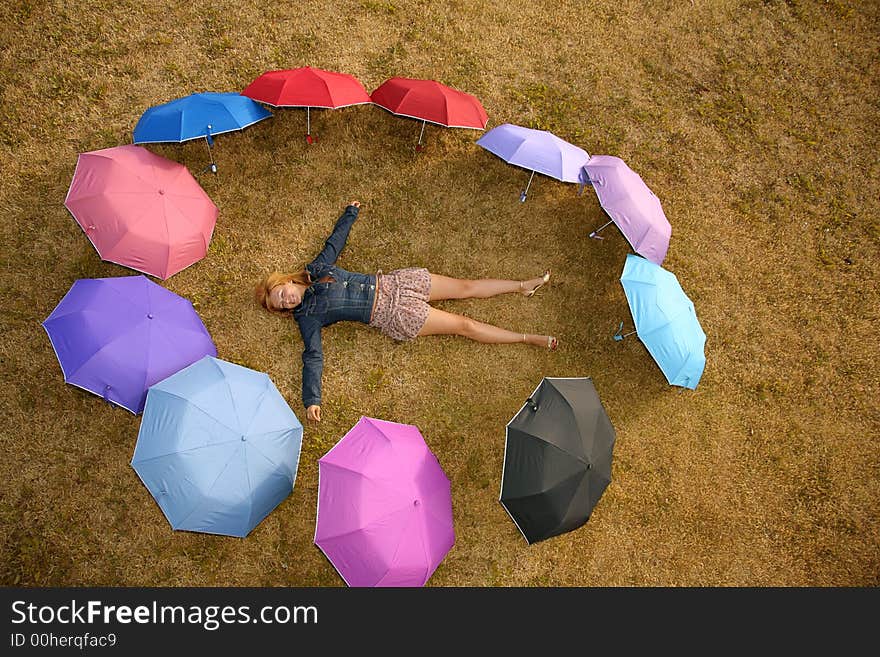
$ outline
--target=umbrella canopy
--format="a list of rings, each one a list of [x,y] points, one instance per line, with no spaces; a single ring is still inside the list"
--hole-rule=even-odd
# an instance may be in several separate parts
[[[507,162],[532,171],[532,178],[535,172],[544,174],[563,182],[582,182],[583,176],[582,169],[590,157],[586,151],[560,138],[548,131],[533,129],[511,124],[502,124],[485,133],[476,143]],[[528,191],[528,185],[520,200],[524,201]]]
[[[136,414],[142,412],[149,387],[207,355],[216,356],[216,348],[207,330],[190,301],[163,288],[143,276],[77,280],[43,324],[60,364],[66,382],[89,391]]]
[[[602,207],[630,243],[635,251],[657,265],[661,265],[667,252],[671,235],[671,226],[666,218],[659,200],[639,176],[620,158],[604,155],[593,155],[584,166],[585,178],[593,187]]]
[[[174,529],[244,537],[291,493],[296,479],[303,429],[297,418],[266,374],[211,357],[205,357],[150,388],[131,465],[155,499]]]
[[[243,90],[241,94],[263,103],[277,107],[302,107],[337,108],[373,102],[358,79],[351,75],[307,67],[269,71],[260,75]]]
[[[702,375],[706,362],[704,350],[706,337],[697,318],[693,304],[682,289],[675,275],[661,267],[641,257],[629,254],[620,279],[634,320],[636,333],[658,365],[670,384],[695,389]]]
[[[587,522],[596,504],[611,481],[611,466],[615,432],[590,378],[544,378],[507,427],[500,501],[529,544],[576,529]]]
[[[306,140],[310,145],[313,141],[310,131],[310,107],[332,109],[373,102],[359,80],[352,75],[328,71],[307,66],[298,68],[269,71],[260,75],[240,93],[245,96],[276,107],[305,107],[307,111],[307,127]]]
[[[270,112],[248,97],[235,93],[220,93],[207,92],[193,94],[147,109],[140,118],[133,132],[133,143],[181,142],[204,137],[210,140],[214,136],[233,131],[240,130],[272,116]]]
[[[488,116],[480,101],[474,96],[454,89],[432,80],[393,77],[384,82],[371,93],[372,102],[394,114],[437,124],[445,127],[468,128],[483,130],[488,122]]]
[[[454,535],[450,482],[416,426],[362,417],[357,424],[328,452],[319,460],[319,497],[315,541],[349,586],[423,586],[454,544]]]
[[[142,147],[134,145],[124,145],[80,154],[70,188],[64,203],[103,259],[164,279],[195,263],[206,255],[218,214],[218,209],[185,166],[154,154]]]

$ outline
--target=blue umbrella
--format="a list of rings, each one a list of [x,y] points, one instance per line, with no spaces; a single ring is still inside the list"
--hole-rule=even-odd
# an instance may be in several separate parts
[[[303,430],[302,426],[267,374],[207,356],[150,387],[131,465],[153,496],[174,529],[244,537],[292,492],[296,476]]]
[[[702,375],[706,362],[704,350],[706,337],[697,318],[692,301],[686,296],[674,274],[641,257],[629,253],[620,279],[635,323],[635,331],[661,369],[670,384],[695,389]],[[614,340],[621,340],[632,332],[622,336],[619,329]]]
[[[204,92],[196,93],[147,109],[140,118],[133,132],[133,144],[171,142],[182,142],[205,137],[210,152],[214,136],[228,132],[240,130],[271,116],[270,112],[250,98],[233,92],[227,93]],[[209,169],[216,174],[216,165],[212,159]]]

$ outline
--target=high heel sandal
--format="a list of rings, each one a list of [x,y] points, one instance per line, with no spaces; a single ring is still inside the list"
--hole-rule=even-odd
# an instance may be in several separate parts
[[[547,349],[550,351],[556,351],[558,347],[558,339],[553,336],[547,336]],[[527,334],[522,334],[522,342],[527,343]]]
[[[537,286],[530,290],[526,292],[523,287],[523,281],[520,282],[520,291],[528,298],[532,297],[539,289],[550,281],[551,275],[551,270],[549,269],[543,273],[541,282]]]

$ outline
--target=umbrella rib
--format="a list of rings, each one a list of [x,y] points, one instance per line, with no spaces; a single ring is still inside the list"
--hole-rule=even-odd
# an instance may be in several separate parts
[[[366,524],[340,534],[335,534],[331,536],[326,536],[322,537],[321,541],[340,539],[364,530],[367,527],[372,524],[378,523],[402,511],[407,511],[408,513],[412,513],[412,509],[404,505],[399,507],[371,520]]]
[[[266,436],[273,434],[284,434],[293,431],[293,428],[287,428],[266,432],[259,434],[250,435],[248,442],[251,448],[255,450],[261,456],[274,466],[279,467],[285,465],[277,463],[266,455],[261,449],[255,445],[253,439]]]
[[[145,209],[141,208],[142,212],[134,222],[126,224],[125,230],[116,241],[109,245],[104,245],[104,252],[110,251],[118,245],[131,233],[131,229],[150,215],[149,208]],[[113,193],[112,194],[126,193],[137,194],[143,192],[105,192],[105,194]]]
[[[525,500],[543,495],[555,489],[576,477],[585,475],[586,470],[576,472],[555,483],[550,487],[525,495],[513,497],[504,497],[502,494],[502,501]]]
[[[212,361],[213,366],[218,370],[229,393],[230,399],[235,416],[239,424],[239,429],[235,430],[240,434],[243,432],[240,430],[241,418],[235,403],[234,395],[228,380],[224,373],[216,361]]]
[[[240,442],[240,438],[233,438],[229,440],[201,445],[183,450],[179,450],[165,453],[132,462],[132,466],[147,463],[170,456],[180,454],[186,454],[203,449],[229,444],[229,443]]]
[[[164,394],[174,397],[183,401],[197,409],[205,415],[213,420],[223,427],[239,436],[241,435],[241,432],[237,429],[231,427],[215,418],[207,411],[196,404],[190,399],[189,399],[171,391],[160,388],[156,389],[163,394]]]
[[[244,470],[247,483],[248,496],[247,497],[248,506],[247,521],[247,527],[252,527],[254,509],[253,502],[253,491],[248,464],[248,449],[246,445],[241,449],[244,460]]]
[[[237,451],[230,456],[230,458],[219,472],[212,483],[206,490],[211,491],[214,487],[221,476],[225,473]],[[178,521],[178,526],[182,525],[199,507],[199,505],[195,505],[186,515]]]
[[[639,332],[640,339],[645,336],[649,335],[654,332],[663,328],[667,327],[680,317],[687,314],[687,310],[678,313],[667,319],[668,320],[664,323],[656,326],[646,331]]]
[[[341,538],[363,530],[370,524],[382,521],[386,518],[407,508],[407,505],[404,503],[399,506],[390,510],[385,514],[372,519],[365,525],[359,526],[348,531],[342,533],[329,536],[325,536],[320,540],[325,540]],[[355,473],[366,479],[363,474],[347,468],[328,463],[324,463],[325,466],[332,466]]]
[[[78,367],[68,375],[65,372],[65,382],[68,378],[72,377],[91,361],[100,353],[108,347],[116,342],[126,336],[128,332],[138,327],[143,322],[141,322],[131,327],[127,330],[115,336],[110,340],[106,342]]]
[[[350,472],[359,476],[367,481],[374,482],[374,480],[368,477],[362,472],[343,465],[327,461],[322,462],[325,466],[332,467]],[[382,484],[405,496],[410,496],[411,491],[402,489],[396,486],[391,485],[386,482]]]
[[[267,374],[266,384],[255,407],[254,415],[246,428],[241,432],[245,435],[249,435],[248,430],[253,423],[257,416],[257,412],[264,401],[270,389],[271,381]]]
[[[182,361],[187,359],[188,355],[179,348],[180,340],[182,331],[198,336],[203,339],[207,337],[204,333],[181,327],[176,327],[175,330],[176,335],[171,335],[164,321],[154,319],[151,323],[151,331],[153,325],[160,328],[168,343],[178,356],[180,356]]]
[[[409,509],[409,517],[402,531],[399,533],[397,543],[392,554],[390,561],[393,563],[400,549],[401,544],[405,536],[409,534],[408,530],[412,524],[417,515],[413,509]],[[423,551],[425,558],[426,568],[425,572],[427,576],[427,566],[429,566],[431,562],[430,558],[425,548],[424,532],[420,532],[422,537],[422,545]],[[390,565],[376,582],[380,582],[387,576],[390,570]]]

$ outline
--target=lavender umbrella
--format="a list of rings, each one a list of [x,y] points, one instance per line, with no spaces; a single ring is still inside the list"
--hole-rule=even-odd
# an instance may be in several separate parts
[[[315,543],[325,554],[349,586],[423,586],[454,544],[450,482],[416,426],[361,417],[359,421],[319,462],[319,488]]]
[[[77,280],[42,325],[47,332],[60,364],[66,382],[94,393],[136,414],[143,411],[148,387],[207,355],[216,356],[217,351],[203,323],[189,301],[140,276]]]
[[[532,129],[510,124],[503,124],[485,133],[476,143],[507,162],[533,171],[526,188],[520,195],[520,201],[524,203],[535,171],[565,182],[583,182],[582,168],[590,158],[587,152],[547,131]]]
[[[615,223],[636,252],[657,265],[661,265],[667,252],[671,235],[671,226],[666,218],[659,200],[639,176],[620,158],[604,155],[593,155],[584,166],[585,182],[592,184],[601,206],[612,220],[590,234],[591,238],[603,239],[596,234],[611,222]]]

